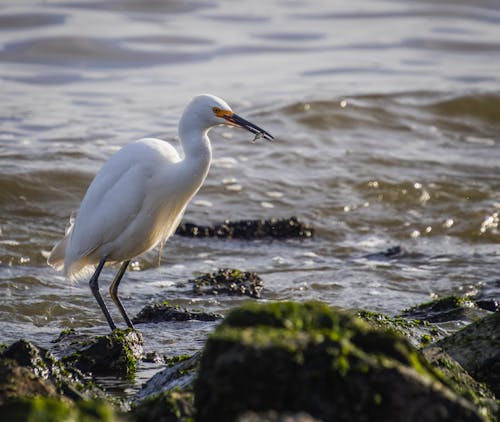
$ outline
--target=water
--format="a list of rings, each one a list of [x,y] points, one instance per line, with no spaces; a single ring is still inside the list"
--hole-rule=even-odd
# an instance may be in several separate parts
[[[106,158],[127,142],[150,135],[175,141],[177,120],[189,98],[208,91],[226,99],[238,113],[273,133],[276,142],[251,144],[248,132],[218,128],[211,132],[215,159],[204,187],[187,210],[185,220],[206,224],[229,220],[296,216],[316,227],[316,238],[304,241],[230,241],[174,237],[166,245],[159,268],[157,250],[137,259],[121,287],[122,299],[132,316],[148,303],[161,300],[200,309],[223,312],[244,299],[223,297],[203,298],[194,296],[186,280],[225,265],[258,272],[265,281],[264,300],[285,299],[300,300],[319,299],[344,308],[362,308],[391,313],[441,295],[477,293],[487,298],[499,298],[500,124],[500,10],[498,1],[423,2],[393,1],[186,1],[131,0],[106,2],[24,1],[0,5],[0,337],[4,343],[24,337],[46,346],[65,327],[96,334],[109,331],[85,281],[73,285],[46,265],[46,254],[63,233],[71,211],[76,209],[90,181]],[[214,324],[192,322],[142,326],[147,348],[168,355],[198,351]],[[405,254],[392,260],[364,257],[401,244]],[[107,270],[102,285],[105,292],[113,271]],[[151,374],[145,366],[139,381]]]

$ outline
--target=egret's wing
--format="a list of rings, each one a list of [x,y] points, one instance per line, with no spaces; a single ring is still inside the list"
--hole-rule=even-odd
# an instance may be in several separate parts
[[[79,208],[68,247],[67,256],[70,262],[74,262],[106,244],[112,242],[131,225],[144,206],[151,182],[159,168],[167,162],[178,159],[175,150],[164,142],[158,141],[165,145],[160,145],[160,150],[167,146],[166,150],[171,156],[165,156],[165,151],[159,151],[155,145],[150,145],[146,142],[138,142],[130,144],[111,157],[103,166],[91,184]]]

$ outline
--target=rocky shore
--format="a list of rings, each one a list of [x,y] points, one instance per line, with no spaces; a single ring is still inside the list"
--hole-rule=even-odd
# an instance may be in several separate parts
[[[283,302],[265,303],[251,302],[230,311],[209,337],[201,353],[172,359],[133,396],[125,400],[114,397],[93,381],[96,376],[133,377],[138,363],[149,358],[143,354],[141,331],[117,330],[105,336],[87,337],[72,330],[62,332],[49,351],[23,339],[8,345],[3,345],[0,354],[0,420],[19,421],[35,420],[128,421],[355,421],[497,421],[500,363],[500,312],[481,310],[469,299],[447,298],[418,307],[420,319],[410,318],[416,310],[407,310],[395,317],[364,311],[341,311],[319,302]],[[463,308],[475,310],[473,322],[450,334],[428,319],[424,309],[434,312],[439,306],[443,315],[457,315]],[[158,307],[160,314],[174,315],[170,321],[180,318],[216,318],[164,305]],[[151,321],[169,321],[152,312],[142,312],[142,318],[151,315]]]
[[[241,422],[274,421],[424,421],[498,421],[500,386],[500,314],[497,302],[465,297],[446,297],[405,310],[391,316],[364,310],[341,310],[320,302],[279,302],[259,301],[265,291],[263,280],[255,273],[227,268],[189,280],[196,295],[248,295],[248,302],[221,315],[190,310],[164,302],[148,305],[133,319],[137,330],[117,330],[107,335],[95,337],[72,330],[63,330],[47,349],[22,339],[0,346],[0,421],[120,421],[139,422],[237,421]],[[200,321],[220,321],[208,338],[202,351],[191,356],[164,357],[161,349],[145,355],[140,324],[168,324],[193,319]],[[152,361],[159,362],[164,366],[135,393],[120,397],[99,385],[99,377],[133,380],[139,364]],[[293,219],[294,231],[299,223]]]

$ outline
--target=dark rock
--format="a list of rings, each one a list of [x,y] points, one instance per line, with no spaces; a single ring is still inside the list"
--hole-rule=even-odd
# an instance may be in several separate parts
[[[303,412],[295,413],[280,413],[272,410],[270,411],[257,413],[257,412],[248,411],[241,415],[237,418],[236,422],[322,422],[312,417],[308,414]]]
[[[213,237],[231,239],[243,239],[247,240],[269,238],[279,239],[300,238],[309,238],[313,236],[314,230],[308,225],[301,222],[295,217],[276,219],[275,218],[267,220],[245,220],[232,222],[227,220],[223,223],[212,226],[202,226],[187,222],[181,224],[177,229],[176,234],[183,236],[194,237]]]
[[[495,415],[498,411],[498,406],[496,402],[494,394],[483,384],[476,381],[465,371],[461,365],[450,356],[442,348],[431,345],[423,349],[422,352],[428,361],[436,368],[438,368],[441,374],[440,378],[443,383],[471,402],[476,405],[480,413],[487,416],[488,420],[495,420]]]
[[[232,311],[209,338],[204,349],[195,388],[195,402],[198,420],[233,421],[246,411],[306,412],[314,418],[326,421],[430,421],[452,420],[457,421],[485,421],[483,417],[472,404],[441,382],[434,369],[405,339],[385,331],[375,330],[358,318],[332,309],[325,304],[281,302],[261,305],[254,302]]]
[[[59,361],[46,349],[40,348],[25,340],[19,340],[5,349],[0,358],[0,400],[38,396],[49,397],[64,397],[74,400],[103,397],[104,393],[86,380],[80,372],[64,365],[61,361]]]
[[[492,299],[479,299],[481,300],[476,300],[476,304],[479,308],[492,312],[500,311],[500,302],[496,300]]]
[[[216,272],[202,275],[189,281],[194,283],[193,289],[198,294],[209,294],[218,295],[222,294],[237,295],[244,295],[256,298],[260,298],[264,283],[257,273],[253,272],[247,272],[236,269],[226,269],[220,269]]]
[[[500,397],[500,312],[494,312],[482,319],[471,324],[436,343],[454,359],[472,376],[478,381],[486,383],[491,390],[495,393],[497,397]]]
[[[105,422],[112,422],[117,421],[114,415],[114,411],[106,402],[97,400],[89,401],[79,401],[75,402],[49,397],[35,396],[37,397],[17,399],[9,401],[0,406],[0,417],[2,421],[16,422],[27,421],[46,422],[59,421]]]
[[[53,420],[114,421],[113,410],[104,400],[106,396],[104,392],[86,379],[79,371],[65,365],[44,348],[40,348],[24,340],[19,340],[3,350],[0,356],[0,419],[4,421]]]
[[[139,403],[150,397],[170,390],[179,389],[190,389],[194,381],[199,364],[200,357],[199,353],[192,356],[181,356],[170,360],[168,367],[156,374],[149,380],[145,384],[135,395],[134,402]]]
[[[473,321],[483,317],[488,313],[483,310],[478,308],[472,299],[454,296],[448,296],[407,309],[402,312],[401,316],[414,319],[428,321],[434,323],[460,320],[463,321]]]
[[[70,342],[70,347],[62,359],[66,364],[70,364],[82,371],[97,376],[105,376],[110,375],[127,378],[133,378],[135,374],[137,359],[141,359],[143,354],[142,342],[142,336],[140,332],[132,329],[122,330],[116,329],[110,334],[93,338],[88,338],[84,340],[79,339],[75,339]],[[64,339],[69,340],[72,336],[68,334]]]
[[[190,311],[184,308],[177,306],[169,306],[168,303],[156,303],[144,307],[132,320],[133,324],[148,323],[154,323],[170,321],[187,321],[191,320],[208,321],[215,321],[222,318],[221,314],[196,311]]]
[[[158,394],[149,397],[138,404],[133,405],[130,415],[137,421],[144,422],[185,422],[192,421],[194,416],[194,402],[193,393],[189,391],[183,391],[176,389],[168,391],[164,391]]]
[[[391,317],[384,314],[363,310],[357,313],[358,316],[367,322],[373,327],[389,331],[395,334],[403,336],[409,340],[414,347],[422,347],[443,337],[446,333],[443,329],[425,320],[404,318],[400,316]]]
[[[406,252],[401,246],[397,245],[397,246],[392,247],[385,250],[381,252],[377,252],[365,255],[364,258],[374,260],[384,260],[400,258],[408,254]]]

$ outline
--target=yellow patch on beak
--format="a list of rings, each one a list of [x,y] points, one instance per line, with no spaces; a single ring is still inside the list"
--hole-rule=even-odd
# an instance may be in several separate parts
[[[232,116],[233,114],[233,112],[228,110],[216,109],[215,108],[214,113],[215,115],[220,118],[227,118]]]

